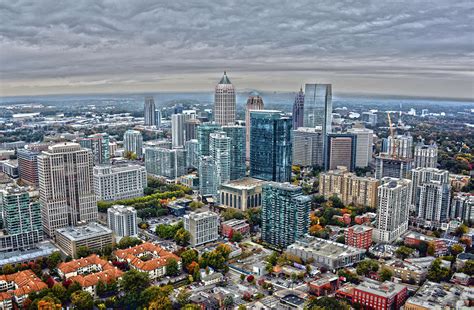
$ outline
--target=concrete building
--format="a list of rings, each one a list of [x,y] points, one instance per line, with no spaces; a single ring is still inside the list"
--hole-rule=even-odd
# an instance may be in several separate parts
[[[184,124],[185,138],[185,142],[190,141],[188,140],[196,139],[197,137],[197,128],[201,123],[198,119],[193,118],[185,120]]]
[[[251,131],[250,154],[250,175],[251,177],[268,181],[283,182],[289,182],[291,178],[292,152],[292,140],[291,136],[292,126],[292,119],[279,111],[261,110],[263,111],[251,111]]]
[[[242,178],[242,179],[231,181],[225,184],[222,184],[220,188],[220,204],[227,208],[234,208],[243,211],[245,211],[250,208],[255,208],[261,206],[262,196],[262,186],[264,183],[264,181],[256,179],[250,178]]]
[[[183,217],[184,223],[184,229],[189,232],[191,236],[190,241],[190,245],[194,247],[207,243],[215,241],[218,239],[219,219],[219,215],[213,212],[208,211],[199,213],[192,212],[187,214]]]
[[[420,284],[424,282],[426,278],[428,272],[428,268],[424,268],[406,261],[395,259],[389,261],[383,262],[380,267],[386,269],[390,270],[393,274],[393,276],[407,283],[413,282],[417,284]]]
[[[305,167],[310,167],[317,166],[321,167],[324,165],[323,158],[323,142],[324,138],[321,130],[320,129],[304,127],[299,126],[298,130],[293,130],[293,165],[299,165]]]
[[[373,130],[364,128],[358,128],[354,127],[347,130],[347,132],[356,136],[355,166],[356,167],[364,168],[368,166],[372,159],[373,141]]]
[[[292,245],[288,246],[287,251],[289,253],[297,256],[306,262],[309,258],[314,260],[313,264],[333,270],[350,266],[364,259],[365,254],[365,250],[346,245],[332,241],[327,240],[306,235],[306,236],[295,241]]]
[[[190,140],[185,142],[186,160],[186,167],[189,168],[197,169],[199,164],[199,147],[198,140],[196,139],[192,139]]]
[[[336,169],[339,167],[346,167],[349,171],[353,171],[355,168],[356,154],[357,136],[350,134],[331,134],[333,133],[327,135],[327,152],[325,155],[325,170],[331,170]]]
[[[157,119],[156,108],[154,100],[154,98],[150,96],[146,96],[148,97],[145,97],[144,110],[144,125],[147,126],[157,126]]]
[[[137,211],[132,207],[128,207],[121,205],[115,205],[107,209],[107,222],[108,226],[113,232],[117,239],[128,236],[134,237],[138,237],[138,232]]]
[[[418,143],[415,147],[414,154],[414,168],[437,168],[438,152],[438,148],[436,144],[426,145],[422,143]]]
[[[372,234],[373,228],[368,226],[355,225],[348,228],[344,231],[345,240],[345,244],[351,246],[364,249],[368,249],[372,244]]]
[[[406,286],[388,281],[382,283],[371,279],[363,279],[365,280],[355,287],[353,293],[353,303],[357,303],[367,308],[374,309],[391,309],[398,310],[403,306],[408,295]]]
[[[56,236],[56,243],[65,254],[73,257],[77,257],[77,251],[81,246],[85,246],[92,251],[100,251],[107,247],[111,247],[113,244],[113,232],[108,228],[95,222],[92,222],[86,225],[74,227],[65,227],[57,229],[55,234]]]
[[[230,139],[230,180],[236,180],[245,177],[246,173],[246,148],[245,127],[236,125],[231,126],[223,126],[222,129]]]
[[[378,203],[376,225],[376,229],[374,229],[373,238],[376,242],[387,243],[391,243],[401,236],[408,228],[409,205],[410,187],[411,181],[404,179],[383,178],[381,181],[382,184],[378,187]]]
[[[91,150],[94,156],[94,164],[108,164],[110,161],[110,139],[108,133],[98,133],[85,138],[79,138],[78,143],[83,147]]]
[[[398,135],[394,137],[390,136],[387,139],[387,148],[386,152],[389,156],[398,158],[407,159],[413,159],[413,138],[409,133],[404,135]]]
[[[134,154],[139,158],[142,158],[143,154],[143,139],[142,135],[139,131],[133,130],[127,130],[124,135],[123,141],[124,149],[125,152],[130,152]]]
[[[211,156],[204,156],[199,158],[199,189],[200,195],[212,195],[216,200],[218,194],[217,171],[215,162]]]
[[[214,105],[214,119],[216,123],[222,126],[227,125],[232,125],[235,123],[236,115],[236,95],[234,87],[224,71],[224,74],[222,78],[215,88]]]
[[[182,114],[174,114],[171,116],[172,138],[172,147],[174,148],[179,147],[183,147],[184,145],[185,137],[184,120],[185,122],[184,115]]]
[[[94,166],[93,171],[93,177],[94,191],[98,201],[112,201],[139,197],[143,195],[143,191],[147,186],[147,176],[145,167],[140,165],[126,164],[119,165]]]
[[[23,181],[31,185],[38,186],[38,172],[37,157],[42,152],[28,149],[18,149],[17,152],[18,166],[19,178]]]
[[[247,101],[246,108],[245,117],[246,141],[245,145],[246,153],[246,160],[249,161],[250,159],[250,111],[255,110],[263,110],[264,108],[264,103],[262,97],[257,93],[251,93]]]
[[[453,219],[458,219],[469,222],[474,223],[474,194],[460,192],[455,194],[452,201],[450,212],[450,217]]]
[[[392,157],[386,154],[382,154],[376,157],[376,169],[375,176],[377,179],[381,179],[385,177],[398,178],[410,178],[410,173],[412,169],[413,159],[407,159]]]
[[[363,112],[361,116],[362,122],[363,122],[368,125],[373,127],[376,126],[377,122],[377,114],[376,114],[372,112]]]
[[[300,238],[307,233],[309,226],[309,215],[311,200],[309,196],[303,195],[301,187],[295,186],[288,183],[282,183],[270,182],[263,185],[262,190],[261,229],[261,237],[263,241],[277,247],[283,248],[293,243],[296,239]]]
[[[160,148],[145,148],[145,165],[147,173],[152,175],[161,176],[171,180],[174,180],[183,175],[187,174],[186,159],[186,151],[181,148],[170,149]]]
[[[218,189],[220,185],[230,181],[231,157],[230,151],[231,143],[231,139],[227,136],[225,132],[215,132],[210,134],[210,155],[215,164],[216,172],[216,181]]]
[[[293,122],[293,130],[299,130],[297,129],[304,126],[304,93],[302,89],[300,87],[300,91],[296,94],[293,106],[292,114]]]
[[[220,125],[211,123],[204,123],[200,125],[199,125],[197,129],[197,137],[199,149],[198,155],[199,157],[204,156],[209,156],[210,145],[209,140],[210,142],[210,134],[214,132],[218,132],[222,131],[222,127]]]
[[[460,285],[455,285],[445,282],[441,283],[437,283],[429,281],[426,281],[415,294],[415,295],[407,299],[403,310],[432,310],[455,309],[466,309],[474,307],[473,299],[474,301],[474,289],[471,287],[464,287]]]
[[[56,229],[68,226],[72,226],[97,220],[97,210],[96,197],[93,186],[93,165],[94,159],[91,151],[80,147],[78,143],[61,143],[49,147],[47,151],[38,156],[39,189],[44,233],[53,238]]]
[[[346,171],[348,170],[344,168],[337,170],[331,170],[320,174],[319,179],[319,193],[327,199],[335,195],[346,205],[352,204],[362,206],[368,206],[373,208],[377,208],[377,195],[378,187],[380,183],[378,179],[367,177],[359,177],[353,173]]]

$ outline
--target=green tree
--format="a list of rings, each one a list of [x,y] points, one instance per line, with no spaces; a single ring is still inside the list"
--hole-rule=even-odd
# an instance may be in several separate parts
[[[330,297],[324,296],[318,299],[313,299],[307,304],[307,308],[311,310],[321,309],[342,310],[348,310],[351,308],[344,302],[340,301],[334,297]]]
[[[179,275],[180,271],[178,262],[175,259],[171,258],[169,259],[168,260],[166,266],[166,275],[170,276],[174,276]]]
[[[462,268],[461,271],[462,272],[470,276],[473,276],[474,274],[474,260],[468,260]]]
[[[101,296],[107,292],[107,287],[105,283],[101,280],[100,279],[96,286],[96,291],[97,295]]]
[[[194,262],[198,262],[199,258],[198,256],[198,252],[194,249],[190,249],[183,251],[180,255],[182,261],[182,265],[186,267],[187,268],[194,260]],[[193,271],[189,270],[187,271],[191,272]]]
[[[74,282],[68,286],[67,291],[67,298],[70,299],[73,293],[77,292],[78,291],[82,290],[82,288],[78,282]]]
[[[53,252],[47,259],[47,264],[49,269],[53,269],[57,267],[60,262],[62,261],[61,254],[58,252]]]
[[[59,283],[55,283],[51,289],[51,293],[63,303],[67,301],[68,297],[67,290],[62,284]]]
[[[241,233],[239,232],[234,232],[232,235],[232,236],[230,241],[234,242],[238,242],[242,241],[243,238]]]
[[[449,269],[446,268],[441,266],[441,259],[437,258],[439,259],[435,259],[428,270],[427,279],[434,282],[438,282],[445,281],[449,280],[450,273]]]
[[[136,160],[138,158],[136,154],[134,152],[130,151],[125,151],[123,156],[125,156],[123,157],[129,160]]]
[[[7,264],[3,266],[2,269],[3,274],[7,274],[6,275],[15,273],[15,269],[11,264]]]
[[[90,255],[91,253],[90,249],[86,246],[80,246],[77,248],[76,255],[79,259],[80,258],[86,257]]]
[[[187,304],[181,309],[184,310],[201,310],[201,307],[199,305],[195,304]]]
[[[77,291],[72,294],[71,297],[71,302],[74,309],[81,310],[86,310],[93,309],[94,305],[93,297],[88,293],[88,292],[80,290],[82,291]]]
[[[141,296],[144,291],[150,286],[149,274],[141,272],[132,269],[123,274],[122,278],[120,281],[120,286],[122,290],[125,294],[122,299],[122,303],[123,303],[125,307],[134,308],[138,305],[141,305]]]
[[[467,233],[469,229],[468,226],[463,223],[463,224],[460,225],[455,231],[455,235],[459,237],[462,236],[462,235]]]
[[[191,294],[187,289],[183,288],[184,289],[180,289],[176,297],[176,300],[181,307],[183,307],[187,304],[189,303],[189,299],[191,295]]]
[[[230,308],[234,305],[234,301],[232,296],[231,295],[227,295],[225,298],[223,303],[226,309]]]
[[[189,241],[191,236],[189,232],[183,228],[181,228],[177,230],[174,236],[174,239],[177,244],[183,246],[185,246],[189,244]]]
[[[463,245],[462,247],[460,244],[454,244],[451,248],[451,254],[454,256],[456,256],[464,251]]]
[[[118,248],[120,249],[124,249],[138,245],[142,243],[143,242],[139,239],[134,237],[126,236],[122,238],[121,238],[118,244]]]
[[[379,268],[379,265],[377,261],[371,259],[367,259],[360,262],[358,264],[356,268],[357,274],[362,275],[366,275],[370,273],[371,272],[377,272]]]
[[[173,290],[173,286],[167,285],[162,287],[156,286],[151,286],[144,290],[141,296],[140,303],[139,305],[149,306],[148,309],[172,309],[172,304],[169,298],[170,295]],[[133,308],[137,308],[136,306]]]
[[[382,268],[379,273],[380,280],[383,281],[388,281],[392,278],[393,274],[393,273],[390,269],[384,268]]]
[[[398,258],[405,259],[409,257],[413,254],[414,251],[415,250],[406,246],[400,246],[395,252],[395,253]]]

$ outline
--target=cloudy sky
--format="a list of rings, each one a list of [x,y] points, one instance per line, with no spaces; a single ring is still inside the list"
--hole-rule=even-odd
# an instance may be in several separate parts
[[[417,0],[381,1],[295,0],[291,1],[267,0],[206,1],[176,0],[157,1],[137,0],[112,1],[86,0],[63,1],[51,0],[16,1],[0,0],[0,96],[63,93],[172,91],[211,91],[225,69],[237,88],[281,91],[296,90],[305,82],[332,82],[334,93],[351,92],[445,97],[474,98],[474,0],[421,1]]]

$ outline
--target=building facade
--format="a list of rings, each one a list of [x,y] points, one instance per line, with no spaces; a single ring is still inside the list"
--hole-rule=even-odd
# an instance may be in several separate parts
[[[246,173],[246,150],[245,131],[245,127],[236,125],[234,126],[223,126],[222,129],[230,139],[230,180],[236,180],[245,177]]]
[[[225,125],[232,125],[235,123],[236,115],[236,95],[234,87],[224,71],[224,74],[222,78],[215,88],[214,105],[214,119],[216,123],[222,126]]]
[[[217,132],[222,131],[222,127],[220,125],[211,123],[204,123],[200,125],[199,125],[197,129],[197,137],[199,148],[198,157],[205,156],[209,156],[210,145],[209,140],[210,142],[210,134],[214,132]]]
[[[345,244],[347,245],[368,250],[372,244],[372,234],[373,228],[368,226],[355,225],[348,228],[344,230]]]
[[[372,159],[373,141],[373,130],[365,128],[352,128],[347,130],[347,132],[356,136],[357,138],[356,142],[355,159],[355,167],[359,167],[364,168],[368,166]]]
[[[133,130],[127,130],[124,135],[123,141],[124,149],[125,152],[130,152],[134,154],[139,158],[142,158],[143,154],[143,139],[142,135],[139,131]]]
[[[93,252],[97,252],[113,245],[113,231],[106,227],[95,222],[91,222],[83,226],[58,228],[55,233],[56,239],[56,244],[62,249],[64,253],[74,258],[78,258],[77,252],[80,247],[86,247]]]
[[[249,161],[250,159],[250,112],[253,110],[263,110],[264,108],[264,103],[262,97],[256,93],[251,93],[247,101],[245,116],[245,125],[246,155],[246,160]]]
[[[213,212],[208,211],[199,213],[191,212],[190,214],[186,214],[183,218],[184,225],[184,229],[189,232],[191,236],[190,241],[190,245],[194,247],[207,243],[215,241],[218,239],[219,219],[219,215]]]
[[[187,173],[186,162],[186,151],[181,148],[170,149],[160,148],[145,148],[145,161],[146,173],[158,176],[162,176],[168,179],[173,180]]]
[[[25,149],[18,149],[17,152],[19,178],[23,181],[31,185],[38,186],[38,169],[37,158],[40,153],[41,152],[33,150]]]
[[[300,127],[296,130],[293,130],[293,165],[299,165],[305,167],[311,167],[316,166],[323,167],[324,164],[323,159],[323,142],[324,138],[321,130],[316,128],[311,128],[298,126]]]
[[[450,214],[451,219],[459,219],[470,222],[470,223],[474,223],[474,194],[461,192],[455,194],[451,205]]]
[[[192,139],[190,140],[185,142],[186,160],[186,167],[189,168],[197,169],[199,164],[199,144],[197,139]]]
[[[112,231],[116,237],[120,238],[128,236],[133,237],[138,237],[138,232],[137,211],[132,207],[128,207],[120,205],[115,205],[107,209],[107,222],[108,226]]]
[[[211,195],[217,199],[218,192],[217,173],[216,165],[214,159],[210,156],[204,156],[199,158],[199,191],[201,195]]]
[[[154,98],[150,96],[146,97],[145,96],[144,109],[144,125],[147,126],[156,126],[157,124],[156,116],[157,116],[156,112],[156,108],[154,100]]]
[[[214,161],[216,170],[216,182],[218,187],[226,182],[230,181],[231,157],[230,151],[231,143],[231,139],[227,136],[225,132],[216,132],[210,134],[210,155]]]
[[[300,91],[296,94],[293,106],[292,114],[293,122],[293,130],[297,130],[299,128],[304,126],[304,102],[305,96],[303,91],[300,87]]]
[[[376,157],[376,169],[375,176],[377,179],[381,179],[385,177],[396,178],[410,178],[410,173],[412,169],[413,160],[411,159],[398,158],[394,157],[384,154],[380,154],[380,155]]]
[[[110,161],[110,146],[109,148],[110,140],[108,133],[99,133],[90,136],[86,138],[82,138],[78,139],[78,143],[83,147],[91,150],[94,156],[94,164],[108,164]]]
[[[184,145],[185,138],[184,119],[184,115],[182,114],[174,114],[171,116],[172,136],[172,147],[183,147]]]
[[[93,169],[93,175],[94,191],[98,201],[110,201],[134,198],[143,196],[143,191],[147,186],[147,179],[145,167],[138,165],[130,165],[125,164],[121,165],[109,165],[95,166]]]
[[[338,167],[345,167],[352,172],[355,168],[357,136],[350,134],[331,134],[327,134],[327,139],[326,148],[327,152],[325,155],[325,169],[328,170],[338,169]]]
[[[231,181],[225,184],[222,184],[220,188],[220,204],[227,208],[234,208],[243,211],[245,211],[250,208],[256,208],[261,206],[262,196],[262,186],[264,183],[264,181],[256,179],[250,178],[243,178],[237,180]]]
[[[436,144],[426,145],[422,143],[418,143],[415,147],[414,154],[414,168],[437,168],[438,152],[438,148]]]

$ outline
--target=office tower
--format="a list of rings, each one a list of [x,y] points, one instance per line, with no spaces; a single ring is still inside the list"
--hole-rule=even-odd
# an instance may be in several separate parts
[[[107,209],[107,222],[108,226],[113,232],[118,239],[128,236],[134,237],[138,237],[138,232],[137,211],[132,207],[128,207],[121,205],[115,205]]]
[[[375,178],[380,179],[385,177],[398,178],[410,178],[410,173],[412,166],[413,159],[395,158],[385,154],[381,154],[376,157],[376,169]]]
[[[381,180],[381,184],[378,188],[378,203],[376,223],[376,229],[374,229],[373,237],[376,242],[391,243],[401,236],[408,228],[409,203],[410,195],[410,187],[411,181],[406,179],[396,179],[386,177]]]
[[[355,160],[355,166],[363,168],[367,167],[371,161],[372,157],[373,141],[373,130],[364,128],[352,128],[347,130],[347,133],[355,135],[357,138]]]
[[[40,200],[42,207],[42,216],[44,232],[52,238],[55,234],[55,230],[59,228],[97,220],[97,210],[96,197],[93,188],[93,169],[94,159],[91,151],[80,147],[78,143],[62,143],[51,146],[38,157],[38,168]]]
[[[291,244],[297,239],[303,237],[308,230],[309,224],[309,217],[311,198],[302,194],[302,188],[288,183],[282,183],[270,182],[263,185],[262,191],[261,230],[261,236],[263,241],[272,245],[283,248]]]
[[[156,109],[155,112],[156,126],[157,128],[161,127],[161,124],[162,114],[160,110]]]
[[[143,139],[142,135],[139,131],[133,130],[127,130],[124,135],[123,142],[125,152],[129,152],[136,155],[138,159],[143,157]]]
[[[377,124],[377,114],[376,114],[372,112],[363,112],[361,118],[364,123],[373,127],[374,126]]]
[[[175,179],[187,173],[186,164],[186,151],[182,148],[169,149],[161,148],[155,147],[157,148],[145,148],[145,165],[147,173],[150,174],[167,178],[171,180]]]
[[[377,194],[379,183],[378,179],[367,177],[359,177],[353,173],[347,171],[347,169],[342,169],[340,170],[331,170],[320,174],[319,179],[319,193],[327,199],[333,196],[337,196],[341,200],[344,205],[368,206],[372,208],[377,208]]]
[[[249,161],[250,159],[250,111],[255,110],[263,110],[264,108],[264,103],[262,97],[257,94],[259,93],[253,92],[249,97],[247,101],[246,108],[245,120],[246,132],[246,160]]]
[[[393,157],[400,158],[409,159],[413,159],[413,138],[409,133],[404,135],[399,135],[395,137],[389,136],[387,139],[387,154]]]
[[[198,213],[192,212],[183,216],[183,221],[184,229],[190,233],[190,245],[193,247],[201,245],[207,243],[215,241],[218,239],[219,218],[219,214],[209,211]]]
[[[368,226],[355,225],[348,228],[344,230],[345,242],[346,245],[364,249],[368,250],[372,244],[372,240],[373,228]]]
[[[217,174],[216,165],[214,159],[210,156],[203,156],[199,158],[199,190],[201,195],[211,195],[217,198],[218,193]]]
[[[93,169],[93,175],[94,191],[98,201],[113,201],[138,197],[143,196],[143,192],[147,185],[147,177],[145,167],[138,165],[120,164],[118,165],[105,165],[95,166]]]
[[[199,125],[197,129],[197,138],[199,146],[199,151],[198,155],[201,156],[209,156],[209,135],[214,132],[222,131],[222,129],[220,125],[211,123],[205,123],[200,125]]]
[[[450,213],[450,219],[459,219],[463,221],[466,221],[470,223],[474,223],[474,195],[470,193],[459,192],[454,195],[451,206]]]
[[[239,179],[245,177],[246,173],[246,152],[245,127],[236,125],[234,126],[223,126],[222,129],[230,139],[230,180],[234,180]]]
[[[95,134],[85,138],[78,139],[78,143],[84,148],[91,149],[94,156],[94,164],[108,164],[110,161],[110,146],[109,148],[110,141],[108,133],[98,133],[100,134]]]
[[[38,175],[37,160],[37,156],[41,153],[38,151],[27,149],[18,149],[17,152],[19,178],[23,181],[31,185],[38,186]]]
[[[197,169],[199,164],[198,158],[199,151],[199,147],[198,140],[194,139],[185,142],[186,160],[186,167],[188,168],[192,168]]]
[[[197,127],[199,126],[200,122],[198,119],[193,118],[185,121],[184,125],[185,135],[185,141],[187,141],[198,138],[197,137]]]
[[[305,167],[311,167],[316,166],[323,167],[323,139],[322,130],[315,128],[301,127],[296,130],[293,130],[293,165],[299,165]]]
[[[327,152],[325,158],[325,170],[331,170],[336,169],[339,167],[345,167],[352,172],[355,168],[356,152],[357,136],[350,134],[335,134],[332,133],[327,135]]]
[[[305,84],[304,105],[304,122],[303,120],[304,127],[309,127],[314,128],[320,126],[322,129],[324,135],[331,132],[332,112],[332,89],[331,84]]]
[[[0,253],[21,250],[27,250],[43,240],[43,232],[41,216],[41,207],[38,201],[31,201],[27,188],[17,187],[8,187],[0,193],[0,220],[4,233],[0,234]]]
[[[293,130],[296,130],[304,125],[304,102],[305,96],[301,87],[300,90],[296,95],[293,106],[292,119],[293,117]]]
[[[172,146],[175,147],[180,147],[184,146],[184,139],[185,135],[184,128],[184,115],[182,114],[173,114],[171,118],[172,132]]]
[[[441,193],[447,190],[449,192],[451,188],[449,177],[449,172],[446,170],[442,170],[434,168],[416,168],[411,171],[411,209],[416,213],[418,217],[426,212],[426,208],[430,209],[430,204],[434,205],[435,201],[430,202],[426,200],[428,192],[426,192],[434,189],[429,187],[423,189],[423,185],[428,184],[433,184],[434,187],[439,187]],[[445,205],[446,210],[442,212],[447,214],[449,206],[449,200]],[[425,192],[422,200],[421,193],[422,189]],[[447,215],[442,217],[446,219]]]
[[[145,97],[144,110],[144,125],[147,126],[155,126],[157,125],[156,116],[156,108],[155,103],[153,97]]]
[[[292,126],[292,121],[291,117],[286,116],[280,111],[263,110],[261,111],[251,111],[250,162],[250,176],[256,178],[269,181],[284,182],[289,182],[291,178],[292,152],[292,140],[291,136]]]
[[[230,162],[231,158],[230,154],[231,138],[227,137],[225,132],[216,132],[210,134],[210,155],[215,162],[216,172],[216,180],[218,187],[222,184],[230,181]]]
[[[438,154],[438,148],[436,144],[426,145],[420,142],[415,146],[414,157],[414,168],[436,168],[437,164]]]
[[[235,123],[236,115],[236,96],[235,92],[234,87],[224,71],[224,74],[218,85],[217,84],[215,88],[214,117],[215,122],[220,125],[232,125]]]

